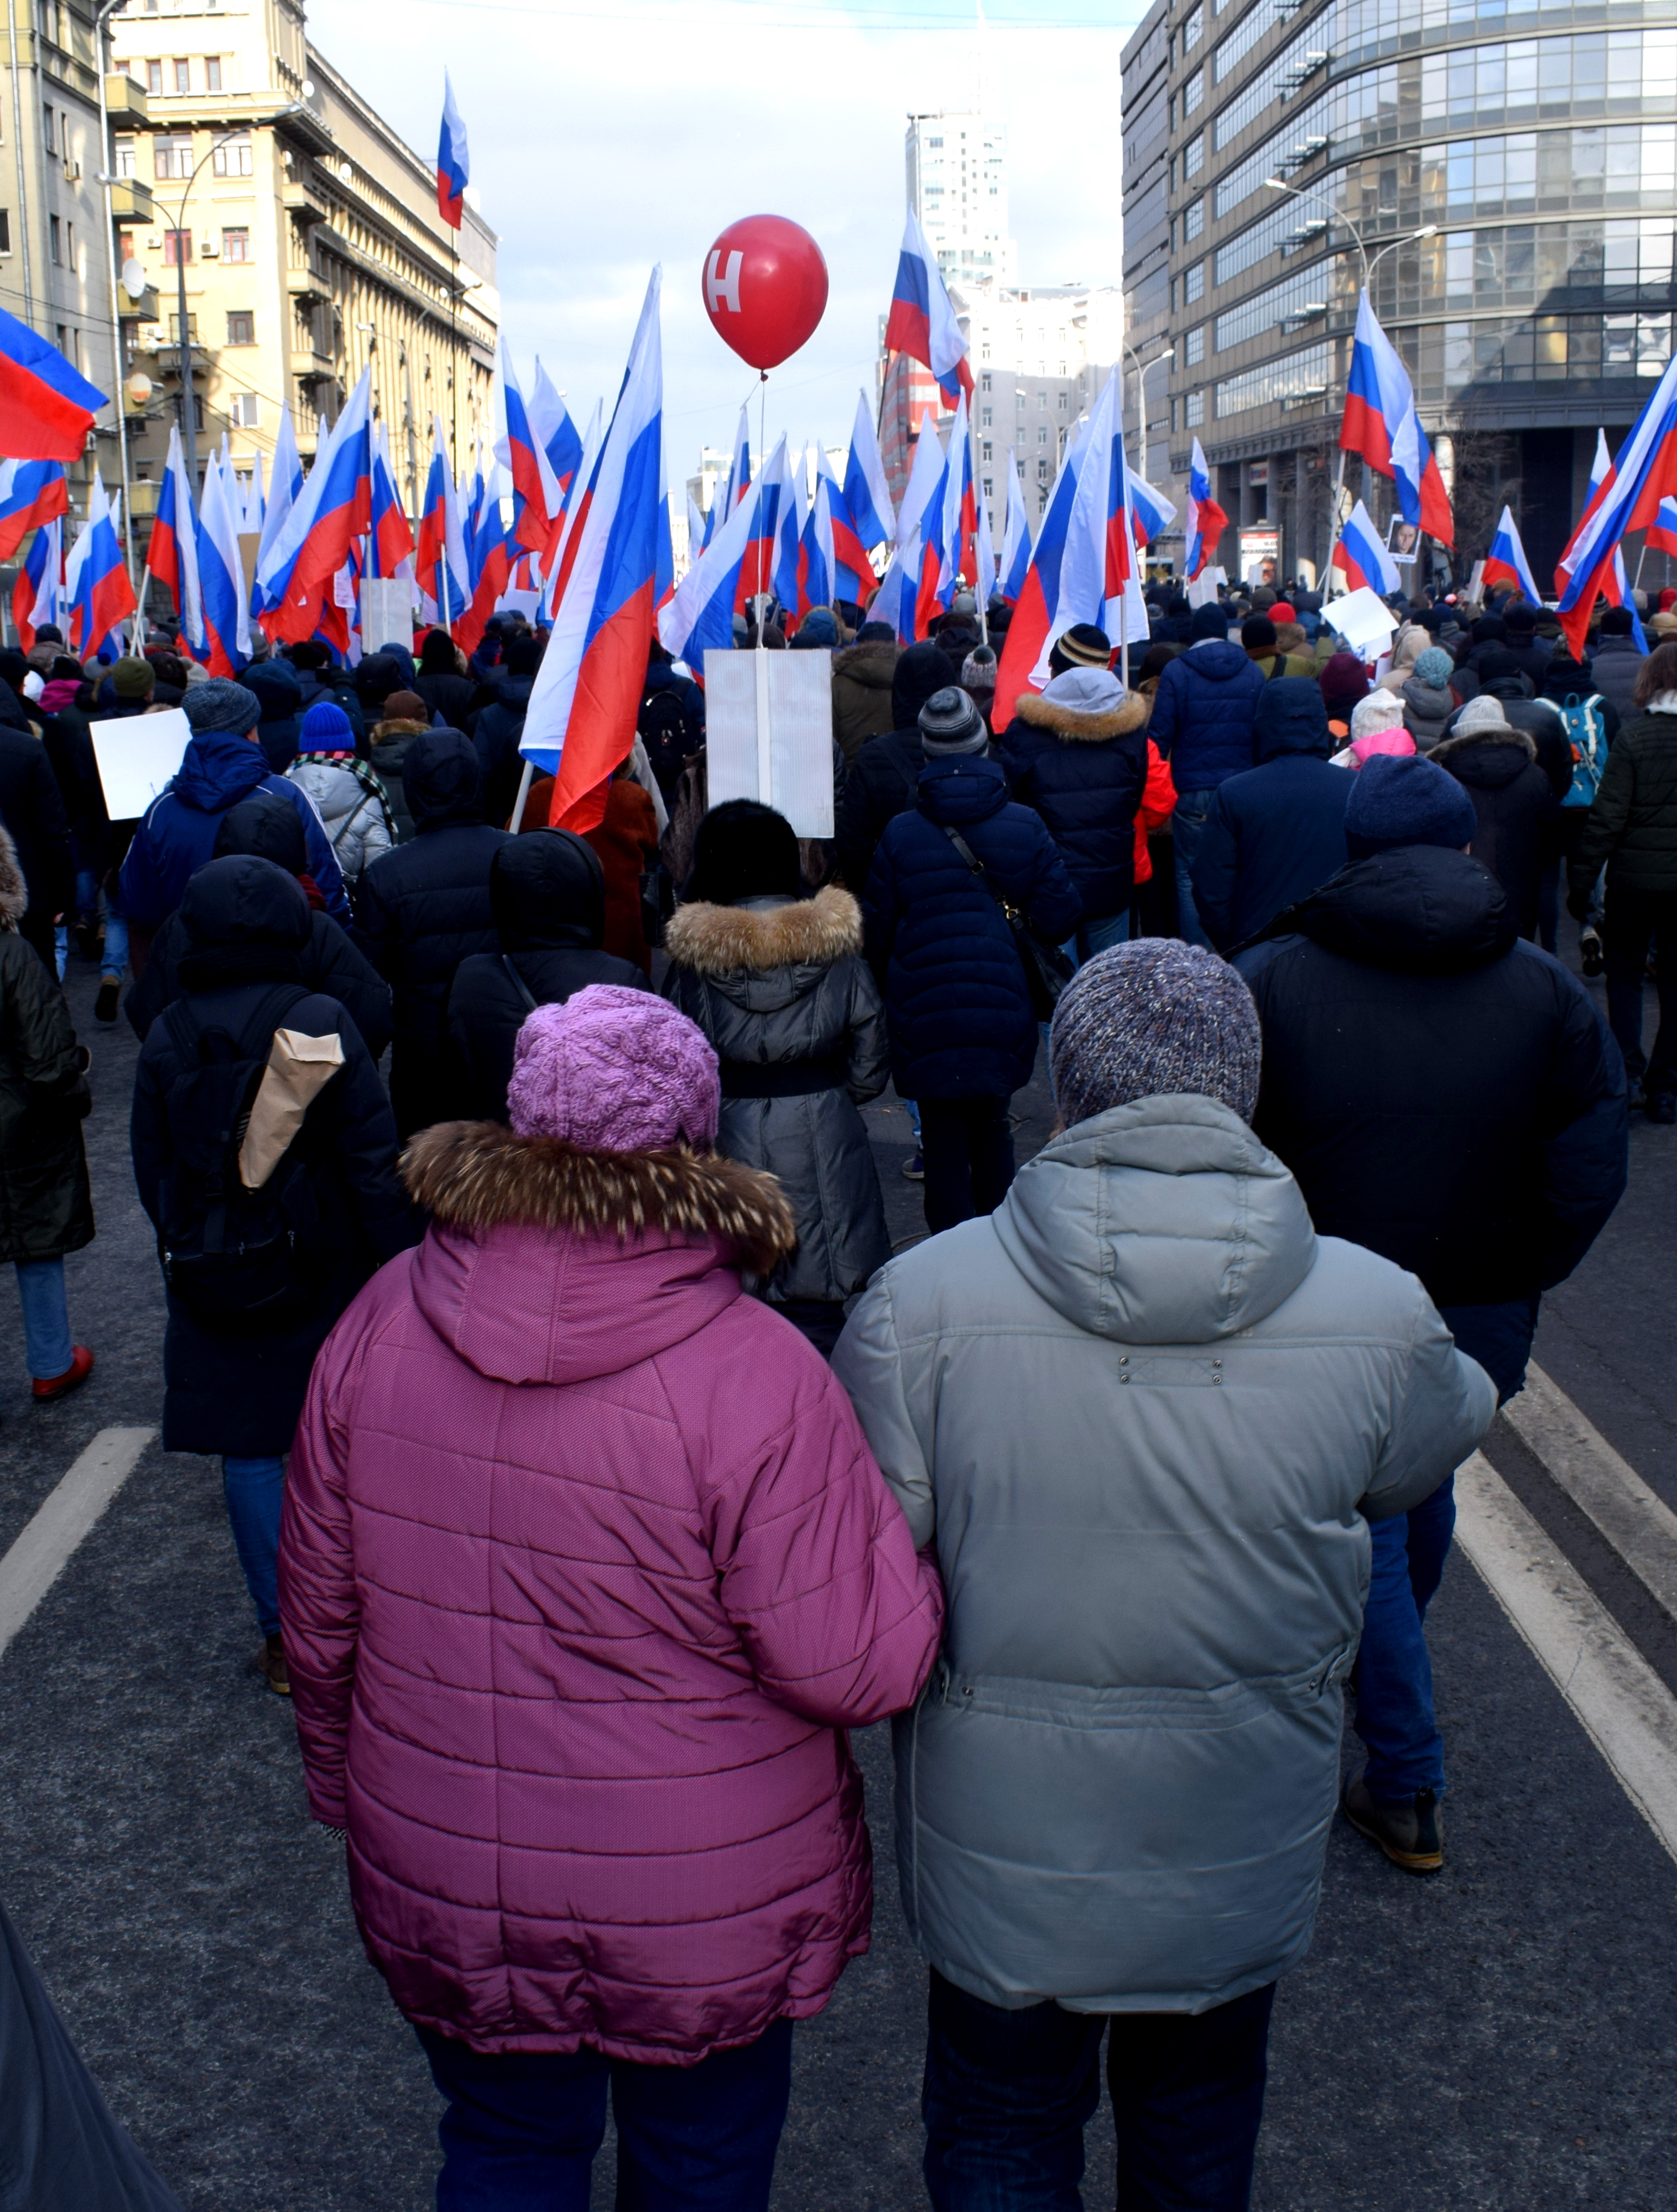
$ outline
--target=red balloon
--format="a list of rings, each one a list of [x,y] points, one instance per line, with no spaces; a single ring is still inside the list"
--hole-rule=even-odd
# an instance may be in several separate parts
[[[705,258],[702,292],[711,321],[726,343],[751,366],[765,372],[786,361],[806,342],[820,323],[827,302],[829,283],[825,260],[813,236],[789,219],[761,214],[738,220],[721,233]]]

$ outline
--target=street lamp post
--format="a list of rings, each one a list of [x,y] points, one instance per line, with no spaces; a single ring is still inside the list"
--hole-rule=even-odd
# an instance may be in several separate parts
[[[1148,480],[1148,459],[1146,408],[1145,382],[1145,374],[1154,368],[1171,362],[1175,356],[1175,348],[1169,348],[1144,366],[1134,350],[1125,342],[1121,349],[1135,368],[1138,377],[1139,434],[1139,472],[1144,481]]]
[[[110,301],[113,370],[112,403],[116,412],[122,495],[123,532],[122,538],[125,564],[131,588],[133,579],[133,525],[129,444],[126,428],[122,331],[118,290],[118,275],[113,247],[113,210],[112,197],[111,146],[106,82],[105,40],[108,19],[127,0],[104,0],[95,16],[95,49],[100,155],[100,175],[103,198],[106,243],[110,268]],[[144,625],[144,608],[138,609],[139,622]]]

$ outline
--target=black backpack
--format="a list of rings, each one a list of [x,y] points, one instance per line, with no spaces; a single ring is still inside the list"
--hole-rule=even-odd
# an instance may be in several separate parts
[[[637,714],[637,732],[646,747],[653,773],[667,803],[685,763],[704,741],[697,718],[673,689],[665,687],[645,693]]]
[[[320,1206],[316,1181],[325,1162],[308,1121],[259,1191],[246,1190],[239,1177],[238,1156],[276,1030],[293,1008],[313,994],[293,984],[270,989],[237,1038],[222,1026],[202,1027],[189,1000],[177,1001],[161,1017],[187,1069],[171,1083],[164,1104],[172,1157],[163,1183],[158,1231],[159,1255],[170,1294],[200,1326],[228,1336],[265,1333],[299,1317],[312,1304],[334,1271],[341,1249]]]

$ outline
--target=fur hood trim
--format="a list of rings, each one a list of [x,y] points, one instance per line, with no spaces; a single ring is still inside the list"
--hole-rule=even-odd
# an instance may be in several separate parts
[[[521,1138],[499,1123],[457,1121],[435,1125],[416,1134],[402,1157],[400,1172],[410,1195],[438,1220],[473,1231],[517,1225],[581,1234],[615,1233],[623,1243],[652,1230],[676,1237],[716,1237],[734,1247],[738,1259],[754,1272],[766,1274],[795,1249],[798,1239],[791,1210],[775,1178],[715,1155],[700,1155],[680,1149],[617,1152],[584,1150],[553,1138]]]
[[[702,975],[720,976],[743,971],[763,973],[795,964],[829,965],[862,952],[863,933],[860,906],[850,891],[828,885],[810,899],[773,908],[750,908],[699,902],[682,906],[666,927],[664,946],[672,962]]]
[[[1505,726],[1482,726],[1463,732],[1459,730],[1443,739],[1431,749],[1428,757],[1439,763],[1455,750],[1479,743],[1518,746],[1533,763],[1538,758],[1534,739],[1526,731]]]
[[[864,643],[853,644],[835,653],[832,660],[833,675],[846,674],[853,680],[872,689],[890,689],[900,650],[894,641],[871,640]]]
[[[1150,701],[1135,692],[1127,691],[1118,706],[1103,714],[1081,714],[1029,691],[1016,700],[1016,716],[1031,726],[1046,729],[1065,742],[1103,742],[1134,730],[1147,722],[1150,710]]]
[[[0,927],[15,931],[27,910],[28,902],[27,887],[18,860],[15,844],[9,832],[0,825]]]
[[[415,719],[398,718],[380,722],[368,733],[368,743],[382,742],[401,737],[428,733],[432,725]]]

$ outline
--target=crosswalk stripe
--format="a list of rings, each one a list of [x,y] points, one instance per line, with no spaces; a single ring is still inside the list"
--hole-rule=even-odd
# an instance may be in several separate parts
[[[156,1433],[153,1427],[112,1427],[100,1431],[79,1455],[0,1561],[0,1657],[27,1622],[85,1537],[96,1524]]]
[[[1562,1553],[1485,1458],[1477,1451],[1456,1473],[1457,1540],[1516,1629],[1549,1675],[1623,1787],[1673,1857],[1677,1860],[1677,1700]]]
[[[1504,1407],[1504,1418],[1557,1483],[1591,1521],[1669,1616],[1677,1620],[1677,1516],[1636,1471],[1598,1432],[1577,1407],[1538,1365],[1528,1365],[1524,1389]]]

